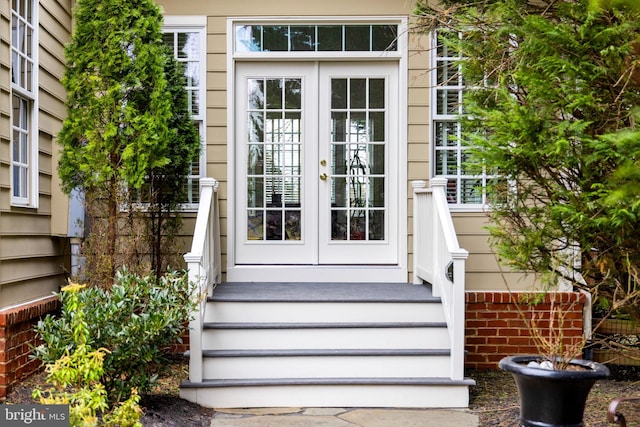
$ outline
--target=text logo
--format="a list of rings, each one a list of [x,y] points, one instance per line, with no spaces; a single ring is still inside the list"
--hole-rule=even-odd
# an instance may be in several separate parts
[[[24,426],[41,427],[69,427],[69,405],[0,405],[0,425],[4,427]]]

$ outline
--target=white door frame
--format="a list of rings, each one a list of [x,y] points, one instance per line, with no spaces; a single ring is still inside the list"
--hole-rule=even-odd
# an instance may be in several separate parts
[[[362,17],[357,21],[365,21],[369,19],[376,22],[387,20],[399,23],[398,50],[397,55],[381,55],[365,58],[369,60],[392,61],[398,65],[397,158],[397,166],[398,170],[396,187],[398,204],[397,209],[397,225],[393,231],[397,234],[397,263],[392,265],[253,265],[239,265],[235,263],[235,255],[237,247],[234,237],[237,213],[235,211],[237,193],[235,178],[237,162],[245,159],[236,159],[235,140],[236,136],[235,113],[236,78],[235,73],[237,62],[257,59],[233,55],[233,37],[227,37],[228,52],[227,61],[227,221],[226,229],[227,245],[226,256],[227,260],[226,281],[284,281],[327,282],[331,281],[350,282],[408,282],[408,246],[407,225],[408,221],[407,182],[407,108],[408,102],[407,83],[408,65],[407,32],[407,17],[372,18]],[[271,60],[302,60],[313,61],[344,60],[345,56],[333,58],[328,54],[313,58],[308,56],[302,59],[291,55],[281,54],[267,59]],[[230,18],[227,22],[227,34],[232,35],[234,31],[234,22],[247,20]],[[273,18],[256,19],[252,17],[251,21],[263,22]],[[306,17],[306,23],[315,19]],[[326,20],[331,18],[321,17],[318,21]],[[291,17],[292,22],[297,20]]]

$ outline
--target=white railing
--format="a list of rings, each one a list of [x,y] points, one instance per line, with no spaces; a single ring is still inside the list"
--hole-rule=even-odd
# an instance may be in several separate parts
[[[204,314],[207,295],[211,295],[214,284],[221,282],[221,261],[218,194],[218,181],[211,178],[201,178],[200,183],[200,198],[192,244],[190,252],[183,256],[187,264],[190,283],[194,286],[193,293],[199,304],[189,323],[190,356],[189,369],[189,381],[194,382],[203,382],[203,368],[202,345]]]
[[[419,284],[426,282],[431,283],[433,295],[441,297],[451,343],[451,362],[450,377],[454,380],[464,379],[464,344],[465,322],[465,263],[469,253],[459,246],[446,198],[447,179],[443,178],[431,178],[431,188],[426,188],[425,181],[416,181],[412,183],[414,195],[413,204],[413,241],[414,283]]]

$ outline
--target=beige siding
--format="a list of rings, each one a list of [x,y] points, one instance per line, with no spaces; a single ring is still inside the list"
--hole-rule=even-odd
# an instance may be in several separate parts
[[[68,41],[71,28],[71,0],[42,0],[39,9],[39,111],[38,117],[39,131],[38,179],[39,193],[37,209],[10,207],[10,171],[8,162],[10,158],[9,147],[11,134],[10,129],[10,1],[0,0],[0,136],[0,209],[0,309],[49,295],[64,283],[64,269],[68,267],[68,244],[66,237],[68,203],[66,197],[60,192],[56,169],[58,149],[54,140],[65,114],[64,99],[64,90],[60,82],[64,71],[64,60],[63,45]]]
[[[169,0],[159,0],[167,16],[190,15],[207,16],[207,126],[206,130],[207,160],[206,174],[221,181],[220,191],[223,259],[223,266],[226,266],[227,219],[227,105],[227,17],[318,16],[403,16],[410,17],[415,3],[402,0],[364,0],[358,1],[328,0],[321,2],[310,2],[295,0],[283,0],[276,2],[267,2],[263,0],[242,0],[234,2],[209,2],[205,1],[181,2]],[[407,187],[408,237],[409,281],[411,276],[412,248],[412,198],[411,180],[429,180],[430,166],[429,89],[429,39],[426,35],[409,33],[408,67],[407,120]],[[483,227],[486,215],[480,213],[456,213],[455,219],[461,245],[469,251],[467,283],[469,289],[504,289],[505,285],[496,263],[495,258],[487,244],[487,234]],[[520,275],[505,273],[507,280],[513,288],[527,286],[519,280]],[[185,230],[191,229],[193,222],[187,221]]]

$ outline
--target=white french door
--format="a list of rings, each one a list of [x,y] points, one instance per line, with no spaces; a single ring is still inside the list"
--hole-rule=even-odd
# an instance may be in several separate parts
[[[300,62],[296,63],[237,63],[236,75],[235,148],[236,161],[235,192],[235,264],[260,265],[392,265],[398,262],[398,91],[397,63]]]

